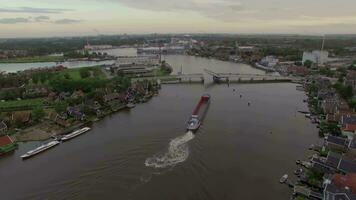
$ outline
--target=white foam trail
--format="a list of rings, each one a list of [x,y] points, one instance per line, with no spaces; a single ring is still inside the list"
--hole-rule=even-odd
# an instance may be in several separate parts
[[[189,148],[187,144],[188,141],[193,140],[194,136],[193,132],[189,131],[184,135],[176,138],[172,140],[169,144],[168,152],[167,152],[163,154],[158,154],[146,159],[145,164],[148,167],[160,168],[164,168],[176,165],[177,164],[183,162],[188,158],[189,154]]]

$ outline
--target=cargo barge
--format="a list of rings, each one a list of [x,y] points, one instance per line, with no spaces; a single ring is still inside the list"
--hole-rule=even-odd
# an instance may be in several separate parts
[[[55,140],[56,141],[52,141],[42,145],[33,150],[29,151],[20,157],[23,159],[26,159],[36,155],[49,149],[59,144],[60,144],[60,142]]]
[[[84,133],[90,130],[90,128],[88,127],[84,127],[84,128],[77,130],[69,134],[62,137],[61,140],[62,141],[67,141]]]
[[[202,123],[202,121],[204,118],[206,114],[210,103],[211,97],[209,94],[204,94],[200,99],[191,116],[187,124],[187,130],[192,131],[194,132],[198,130]]]

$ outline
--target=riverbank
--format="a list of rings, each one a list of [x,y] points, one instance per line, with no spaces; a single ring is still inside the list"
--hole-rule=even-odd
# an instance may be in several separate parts
[[[14,58],[4,59],[0,59],[0,63],[8,63],[6,64],[13,63],[33,63],[50,62],[64,62],[65,60],[64,56],[35,56],[31,57],[24,57]]]
[[[34,56],[32,57],[24,57],[14,58],[4,59],[0,59],[0,64],[9,64],[14,63],[12,64],[27,63],[45,63],[52,62],[56,63],[71,62],[85,61],[98,62],[109,61],[117,59],[115,57],[101,58],[90,58],[86,57],[80,58],[67,58],[63,56]]]

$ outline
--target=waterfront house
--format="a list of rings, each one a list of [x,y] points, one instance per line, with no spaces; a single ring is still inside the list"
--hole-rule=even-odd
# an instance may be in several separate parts
[[[0,135],[5,134],[5,133],[8,129],[8,128],[5,122],[4,121],[0,121]]]
[[[325,88],[318,90],[318,91],[317,95],[318,99],[323,100],[332,100],[337,102],[339,101],[339,97],[334,89],[330,89],[328,88],[326,89]]]
[[[349,126],[349,129],[352,129],[351,125],[352,127],[352,125],[356,125],[356,117],[355,115],[349,116],[351,115],[343,115],[340,120],[340,123],[339,123],[342,129],[347,129]]]
[[[349,140],[346,138],[338,137],[329,135],[325,141],[325,146],[330,150],[340,152],[346,152],[348,148]]]
[[[102,115],[102,113],[101,108],[102,108],[101,104],[97,101],[92,100],[88,100],[86,103],[91,110],[91,111],[95,113],[98,117]]]
[[[356,200],[356,174],[352,173],[344,175],[338,174],[334,174],[331,179],[325,180],[324,183],[325,186],[323,194],[323,200]]]
[[[83,113],[78,109],[74,107],[68,107],[67,110],[68,115],[76,119],[77,120],[84,121],[86,116],[85,115],[84,113]]]
[[[16,146],[16,142],[15,144],[12,139],[7,135],[3,136],[0,136],[0,155],[2,155],[10,152],[14,150],[15,150]]]
[[[120,98],[120,97],[119,93],[113,92],[115,93],[112,93],[104,95],[103,99],[105,103],[108,103],[115,100],[119,100]]]
[[[71,126],[70,125],[66,120],[66,118],[62,116],[55,112],[50,112],[48,118],[52,121],[58,125],[59,125],[66,128],[67,127]]]
[[[351,138],[355,137],[356,131],[356,124],[345,124],[345,126],[341,128],[342,134],[343,135],[348,137]]]
[[[328,98],[326,99],[321,102],[321,106],[323,110],[324,113],[327,114],[332,114],[336,113],[339,101],[337,98]]]
[[[321,171],[324,173],[330,173],[340,171],[338,172],[347,173],[356,173],[356,161],[348,158],[347,157],[340,154],[329,151],[329,152],[326,158],[320,158],[314,157],[311,159],[312,167]]]
[[[341,122],[341,117],[344,116],[356,116],[356,113],[352,111],[348,110],[350,111],[338,111],[337,109],[336,113],[332,114],[327,114],[326,118],[328,122],[332,122],[337,123]]]

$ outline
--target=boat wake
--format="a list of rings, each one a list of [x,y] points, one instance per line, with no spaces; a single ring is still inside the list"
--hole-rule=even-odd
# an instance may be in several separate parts
[[[176,138],[172,140],[169,144],[168,152],[158,154],[146,159],[145,164],[145,166],[149,167],[158,168],[164,168],[174,166],[179,163],[183,162],[188,158],[189,154],[189,148],[187,144],[188,141],[193,140],[194,136],[193,132],[189,131],[184,135]]]

